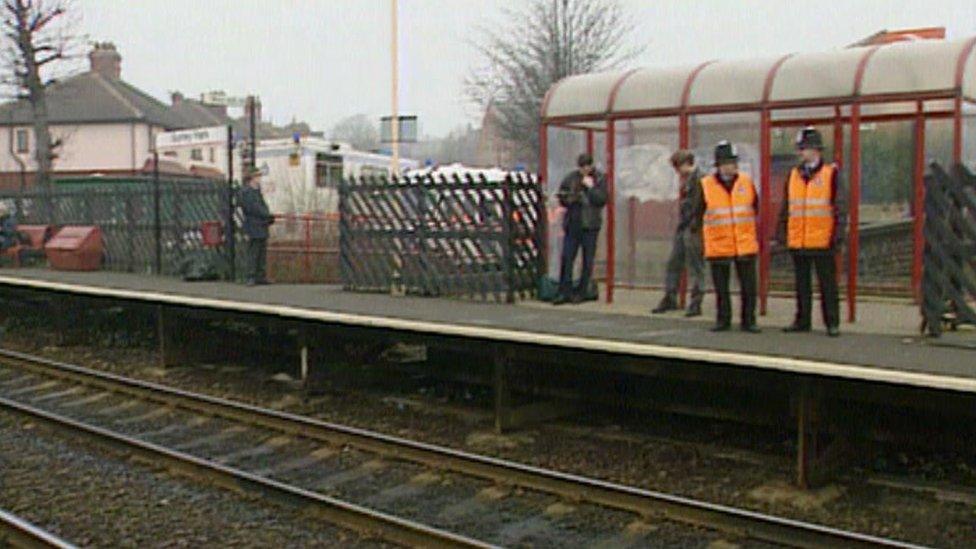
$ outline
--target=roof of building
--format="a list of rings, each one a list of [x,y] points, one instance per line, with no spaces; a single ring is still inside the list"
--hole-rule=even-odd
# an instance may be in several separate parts
[[[121,79],[109,77],[94,71],[88,71],[54,84],[47,90],[47,104],[50,122],[56,124],[110,123],[139,121],[169,129],[177,129],[193,127],[188,118],[173,110],[165,104]],[[18,125],[31,124],[34,118],[28,100],[22,99],[0,105],[0,125]]]
[[[209,107],[200,101],[184,98],[175,103],[170,109],[172,114],[182,122],[184,128],[195,128],[222,125],[226,125],[231,123],[231,118],[227,116],[225,112],[219,112],[216,108]]]
[[[967,100],[976,101],[976,37],[961,41],[922,40],[757,59],[718,61],[680,67],[642,69],[571,76],[556,83],[549,91],[543,105],[543,119],[579,119],[596,121],[608,116],[666,116],[688,109],[726,109],[753,110],[762,104],[774,105],[807,102],[826,102],[845,103],[857,98],[961,93]]]

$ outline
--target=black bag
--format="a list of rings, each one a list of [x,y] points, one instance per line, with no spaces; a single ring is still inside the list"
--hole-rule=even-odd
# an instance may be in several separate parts
[[[218,280],[220,276],[219,270],[211,254],[203,253],[195,253],[184,258],[181,263],[179,271],[184,281],[209,281]]]

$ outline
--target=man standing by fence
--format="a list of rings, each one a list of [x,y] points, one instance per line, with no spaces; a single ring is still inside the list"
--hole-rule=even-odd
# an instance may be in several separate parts
[[[247,238],[247,271],[246,284],[250,286],[264,284],[268,284],[266,276],[266,266],[267,244],[269,236],[269,226],[274,223],[274,219],[264,198],[260,188],[262,172],[256,168],[252,168],[245,174],[245,184],[240,193],[240,205],[244,216],[243,227],[244,233]]]
[[[841,187],[838,167],[833,164],[826,164],[822,158],[823,142],[820,132],[811,126],[800,131],[795,141],[800,158],[800,164],[792,169],[788,178],[778,225],[777,240],[785,242],[792,256],[795,270],[796,314],[793,324],[785,328],[784,332],[809,332],[812,324],[812,293],[811,268],[816,271],[821,293],[822,312],[828,335],[834,337],[839,336],[839,294],[836,272],[835,256],[843,237],[846,224],[846,195]]]
[[[657,307],[652,310],[653,315],[679,309],[678,294],[681,276],[686,267],[691,285],[691,299],[686,312],[686,318],[700,316],[705,283],[702,235],[702,221],[701,212],[696,209],[701,203],[701,175],[695,163],[693,152],[683,149],[675,152],[670,160],[681,181],[680,186],[679,222],[666,268],[665,294]]]
[[[594,260],[598,237],[602,223],[602,210],[607,200],[606,184],[603,175],[595,169],[591,154],[582,153],[577,160],[578,168],[566,176],[561,183],[558,193],[559,202],[566,209],[563,223],[564,235],[558,293],[553,302],[555,306],[571,301],[577,304],[585,299],[593,272]],[[573,287],[573,268],[579,248],[582,248],[582,271],[578,287]]]

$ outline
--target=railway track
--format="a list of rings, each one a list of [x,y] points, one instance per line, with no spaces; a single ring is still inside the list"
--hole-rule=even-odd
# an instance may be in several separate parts
[[[46,531],[45,531],[10,513],[0,510],[0,547],[11,547],[19,549],[74,549],[75,546]]]
[[[528,543],[544,546],[641,543],[653,540],[621,536],[629,523],[640,517],[660,518],[765,542],[798,547],[917,547],[906,543],[554,471],[409,440],[132,379],[7,350],[0,350],[0,407],[63,428],[93,436],[112,445],[237,490],[244,490],[289,503],[313,507],[332,522],[407,545],[480,546]],[[559,503],[568,500],[575,511],[573,521],[560,520]]]

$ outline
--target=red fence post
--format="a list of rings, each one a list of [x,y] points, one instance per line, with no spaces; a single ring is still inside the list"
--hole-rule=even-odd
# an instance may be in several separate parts
[[[770,132],[771,118],[770,111],[764,107],[761,112],[760,163],[760,178],[761,198],[759,222],[760,226],[760,266],[759,270],[760,314],[765,316],[767,312],[767,305],[770,282],[771,251],[769,237],[769,229],[772,217],[771,184],[771,137]]]
[[[833,161],[841,171],[845,163],[844,152],[844,133],[840,106],[835,106],[835,118],[833,123],[834,139],[834,156]],[[839,252],[835,254],[835,272],[839,284],[843,270],[843,266],[842,253]]]
[[[304,214],[305,228],[305,241],[304,266],[303,264],[304,272],[304,278],[306,283],[311,282],[311,222],[312,220],[309,214]]]
[[[921,303],[921,289],[922,267],[924,247],[924,212],[925,190],[924,186],[925,158],[925,120],[923,108],[923,104],[920,100],[917,105],[917,114],[915,122],[915,146],[913,228],[913,253],[912,276],[911,280],[913,293],[916,303]]]
[[[638,199],[634,196],[628,197],[628,274],[629,282],[632,286],[636,284],[636,241],[637,225],[636,221],[637,215],[637,209]]]
[[[848,321],[853,323],[856,319],[856,304],[859,246],[859,213],[861,197],[861,162],[860,105],[856,102],[851,109],[851,157],[851,180],[850,189],[849,236],[848,271],[847,275],[848,281],[847,293],[848,307]]]
[[[615,229],[616,197],[614,180],[615,172],[615,121],[612,119],[607,122],[606,155],[607,168],[606,181],[608,198],[607,207],[607,253],[606,280],[606,302],[611,305],[613,301],[615,268]]]

